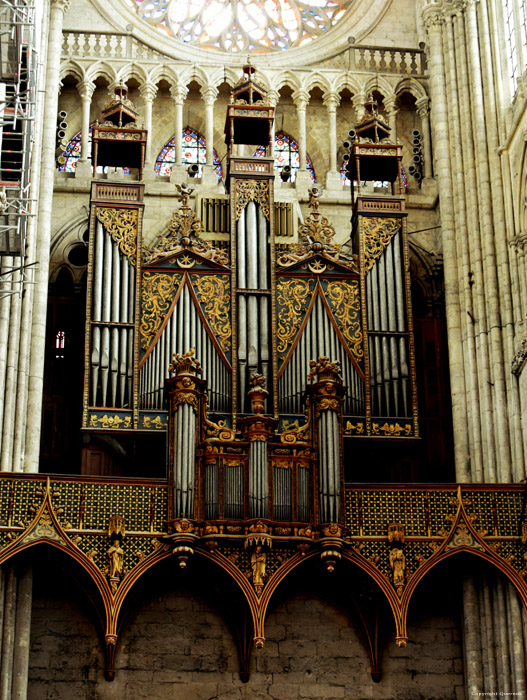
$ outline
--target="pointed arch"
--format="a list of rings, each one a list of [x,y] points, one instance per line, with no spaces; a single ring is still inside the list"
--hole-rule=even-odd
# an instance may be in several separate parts
[[[206,164],[206,142],[204,137],[197,131],[189,126],[183,129],[181,136],[182,146],[182,156],[183,164],[188,165],[197,164],[199,169],[198,176],[202,175],[202,166]],[[175,161],[175,142],[176,136],[174,135],[162,148],[157,157],[154,166],[154,171],[155,175],[170,175],[172,170],[172,166]],[[219,180],[223,179],[223,169],[218,154],[214,148],[213,153],[213,164]]]

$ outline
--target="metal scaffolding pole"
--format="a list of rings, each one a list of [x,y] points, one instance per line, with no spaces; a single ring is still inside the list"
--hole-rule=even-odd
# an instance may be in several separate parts
[[[20,257],[20,264],[1,265],[0,284],[0,299],[7,294],[22,293],[23,285],[32,282],[34,266],[25,265],[26,236],[29,218],[32,214],[32,199],[30,195],[30,171],[34,131],[37,82],[37,55],[35,47],[35,20],[36,14],[34,0],[0,0],[0,256]],[[17,284],[12,284],[15,272],[19,272]]]

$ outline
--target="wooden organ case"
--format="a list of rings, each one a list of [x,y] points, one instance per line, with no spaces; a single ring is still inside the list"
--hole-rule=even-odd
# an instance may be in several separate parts
[[[275,523],[289,533],[328,531],[329,562],[335,557],[333,536],[345,528],[344,440],[417,438],[418,432],[404,196],[401,178],[401,146],[390,143],[388,129],[374,112],[366,113],[351,149],[348,170],[353,192],[352,238],[342,244],[336,243],[337,233],[322,211],[318,188],[310,190],[309,211],[293,243],[279,245],[275,242],[273,132],[274,108],[266,103],[266,91],[253,80],[254,67],[248,65],[228,105],[225,134],[228,152],[229,240],[217,240],[207,233],[191,204],[192,190],[185,184],[176,187],[179,206],[152,248],[142,247],[143,185],[92,183],[84,417],[86,436],[109,435],[115,442],[122,435],[167,435],[172,544],[185,547],[197,537],[197,523],[204,523],[215,536],[243,521],[267,534]]]

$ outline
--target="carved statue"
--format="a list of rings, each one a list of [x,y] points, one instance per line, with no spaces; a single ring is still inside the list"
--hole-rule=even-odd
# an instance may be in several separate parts
[[[251,557],[251,566],[253,574],[253,584],[256,586],[262,586],[264,583],[264,579],[266,575],[266,554],[262,550],[261,546],[257,545]]]
[[[398,548],[394,548],[390,550],[389,561],[393,577],[393,583],[396,588],[404,587],[405,581],[405,556],[403,550]]]
[[[107,553],[109,558],[109,577],[112,578],[121,576],[123,571],[124,557],[124,552],[120,545],[119,539],[114,539],[110,548]]]

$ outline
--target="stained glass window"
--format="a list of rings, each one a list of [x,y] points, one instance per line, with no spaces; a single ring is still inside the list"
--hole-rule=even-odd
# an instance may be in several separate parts
[[[275,136],[274,149],[274,155],[275,161],[274,166],[276,170],[281,171],[284,166],[289,165],[291,168],[291,181],[295,181],[296,173],[300,168],[299,149],[297,142],[293,138],[282,132],[278,132]],[[316,182],[314,170],[310,157],[306,153],[306,167],[310,175],[312,182]],[[263,157],[265,154],[265,146],[259,146],[254,153],[254,157]]]
[[[58,170],[61,172],[75,172],[78,160],[80,159],[81,153],[81,132],[79,131],[70,141],[63,153],[63,155],[58,158]],[[92,125],[89,128],[89,135],[87,157],[91,161],[92,149]],[[106,173],[108,169],[107,167],[97,166],[97,173]],[[125,167],[121,169],[125,174],[130,174],[130,169]]]
[[[182,133],[182,158],[184,164],[197,164],[199,168],[198,177],[202,175],[202,166],[206,164],[206,143],[204,137],[190,127],[186,127]],[[175,136],[163,147],[157,158],[154,168],[155,175],[170,175],[175,161]],[[223,175],[221,163],[215,149],[213,155],[213,164],[217,173],[218,179],[222,179]]]
[[[349,186],[351,181],[347,178],[346,167],[347,163],[343,161],[340,171],[340,176],[342,181],[344,185]],[[387,181],[373,181],[373,188],[389,188],[391,184]],[[405,192],[408,189],[406,173],[405,174],[404,168],[401,168],[401,173]]]
[[[164,33],[175,37],[186,43],[209,48],[238,52],[254,49],[263,50],[284,49],[305,44],[322,35],[342,18],[354,0],[138,0],[127,0],[128,4],[144,20]]]
[[[527,48],[527,0],[502,0],[505,25],[505,36],[509,76],[511,83],[511,92],[513,95],[518,85],[518,81],[526,66]]]

